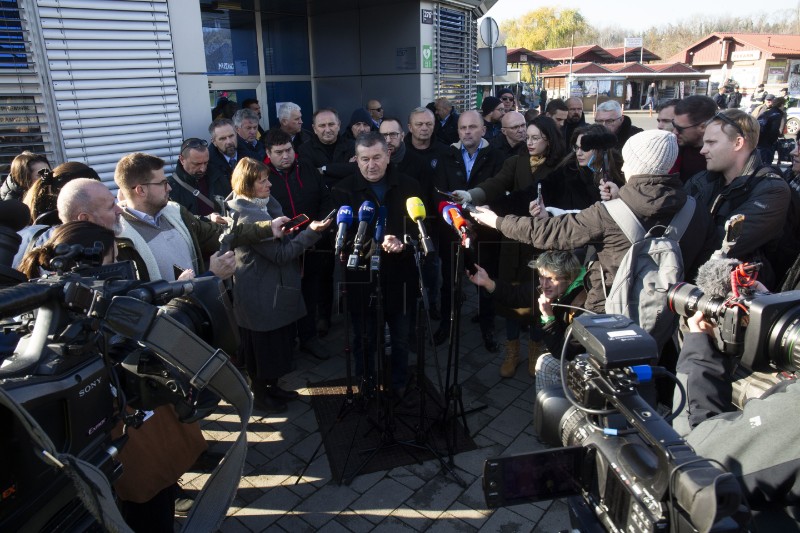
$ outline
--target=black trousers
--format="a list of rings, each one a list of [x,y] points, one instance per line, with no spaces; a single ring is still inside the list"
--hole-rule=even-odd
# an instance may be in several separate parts
[[[175,499],[177,495],[177,485],[173,484],[158,493],[145,503],[137,503],[121,500],[120,505],[121,515],[130,528],[137,533],[174,533],[174,523]]]

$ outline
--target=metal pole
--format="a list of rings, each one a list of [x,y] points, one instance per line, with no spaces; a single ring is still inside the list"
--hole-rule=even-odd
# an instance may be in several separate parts
[[[490,95],[494,95],[495,93],[495,77],[493,63],[493,55],[494,45],[490,45],[490,58],[491,80],[491,84]]]
[[[644,64],[643,63],[643,45],[644,39],[643,41],[644,34],[642,31],[642,42],[640,48],[640,63]]]

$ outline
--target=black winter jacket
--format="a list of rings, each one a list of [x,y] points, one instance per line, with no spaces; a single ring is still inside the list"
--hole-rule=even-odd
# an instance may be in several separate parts
[[[262,163],[266,157],[266,150],[263,141],[257,140],[254,146],[247,142],[241,137],[237,136],[238,141],[237,148],[237,158],[249,157]]]
[[[449,145],[458,141],[458,122],[460,115],[456,112],[455,108],[452,108],[447,120],[443,127],[438,117],[435,120],[434,136],[441,142],[446,145]]]
[[[312,220],[320,220],[327,215],[333,207],[329,191],[317,169],[301,159],[296,159],[292,166],[285,171],[279,171],[271,162],[267,163],[270,170],[271,196],[275,198],[281,206],[284,215],[292,218],[302,213],[308,216]]]
[[[209,161],[206,176],[210,183],[223,183],[227,184],[227,189],[230,193],[231,187],[230,185],[232,172],[230,165],[224,155],[218,150],[216,146],[211,143],[208,145],[209,151]],[[237,160],[243,155],[237,152]]]
[[[632,125],[631,119],[627,116],[623,116],[623,121],[616,133],[617,139],[616,149],[621,151],[623,146],[631,136],[643,131],[643,129]]]
[[[316,168],[326,167],[324,174],[326,184],[331,188],[341,179],[351,175],[359,169],[356,164],[349,161],[355,154],[354,141],[340,135],[334,144],[333,155],[330,156],[325,146],[315,134],[310,141],[303,144],[298,151],[301,159],[308,161]]]
[[[167,179],[171,188],[170,199],[176,202],[189,210],[192,214],[197,215],[204,213],[209,213],[208,209],[202,209],[201,206],[207,208],[209,207],[176,181],[175,175],[182,181],[196,189],[198,188],[198,181],[194,176],[187,174],[179,161],[175,168],[175,174],[171,176]],[[223,208],[216,200],[217,195],[224,200],[231,191],[231,185],[229,179],[225,179],[220,173],[209,174],[207,170],[207,174],[204,179],[208,181],[208,194],[205,196],[215,204],[214,212],[221,213]]]

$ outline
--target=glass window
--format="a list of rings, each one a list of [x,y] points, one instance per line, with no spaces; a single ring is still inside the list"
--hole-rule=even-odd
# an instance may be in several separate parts
[[[0,68],[15,68],[24,69],[28,68],[28,61],[24,43],[22,25],[18,5],[16,0],[0,0]]]
[[[305,16],[281,15],[262,12],[262,25],[266,75],[310,75],[309,42],[307,20]]]
[[[207,70],[208,75],[231,75],[242,76],[259,74],[259,70],[255,21],[252,11],[236,10],[219,10],[209,9],[201,5],[202,26]]]
[[[311,86],[310,82],[305,81],[303,82],[281,82],[267,83],[266,86],[268,98],[268,104],[265,110],[262,104],[262,115],[266,112],[269,118],[269,123],[273,125],[279,123],[277,116],[277,104],[285,102],[293,102],[300,106],[302,110],[303,128],[311,131],[311,124],[313,112],[313,108]]]
[[[210,108],[212,116],[212,120],[220,117],[231,118],[236,110],[240,109],[243,101],[250,98],[257,99],[255,89],[240,89],[234,90],[218,89],[209,91]]]

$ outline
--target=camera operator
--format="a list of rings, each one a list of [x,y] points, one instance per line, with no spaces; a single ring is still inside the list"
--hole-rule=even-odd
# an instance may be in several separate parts
[[[714,340],[716,327],[699,311],[687,319],[688,328],[677,366],[678,376],[685,385],[687,396],[687,416],[675,418],[673,424],[678,433],[684,434],[687,441],[700,456],[719,461],[736,476],[745,492],[759,531],[800,531],[800,454],[796,451],[800,430],[795,420],[800,400],[800,384],[794,379],[783,381],[771,388],[758,399],[753,399],[746,403],[743,411],[736,411],[732,403],[732,375],[736,360],[718,350]]]
[[[180,422],[173,407],[167,404],[155,409],[139,428],[127,430],[129,439],[118,455],[123,467],[123,474],[113,485],[120,503],[122,515],[130,527],[136,532],[173,532],[175,505],[179,477],[189,469],[207,447],[198,424],[184,424]],[[50,262],[54,257],[56,247],[61,244],[80,245],[87,249],[99,242],[103,249],[102,265],[114,262],[116,249],[114,231],[87,221],[72,221],[56,227],[45,244],[32,250],[26,254],[21,264],[21,270],[31,278],[39,277],[43,271],[50,271]],[[122,435],[122,422],[112,432],[114,439]]]

